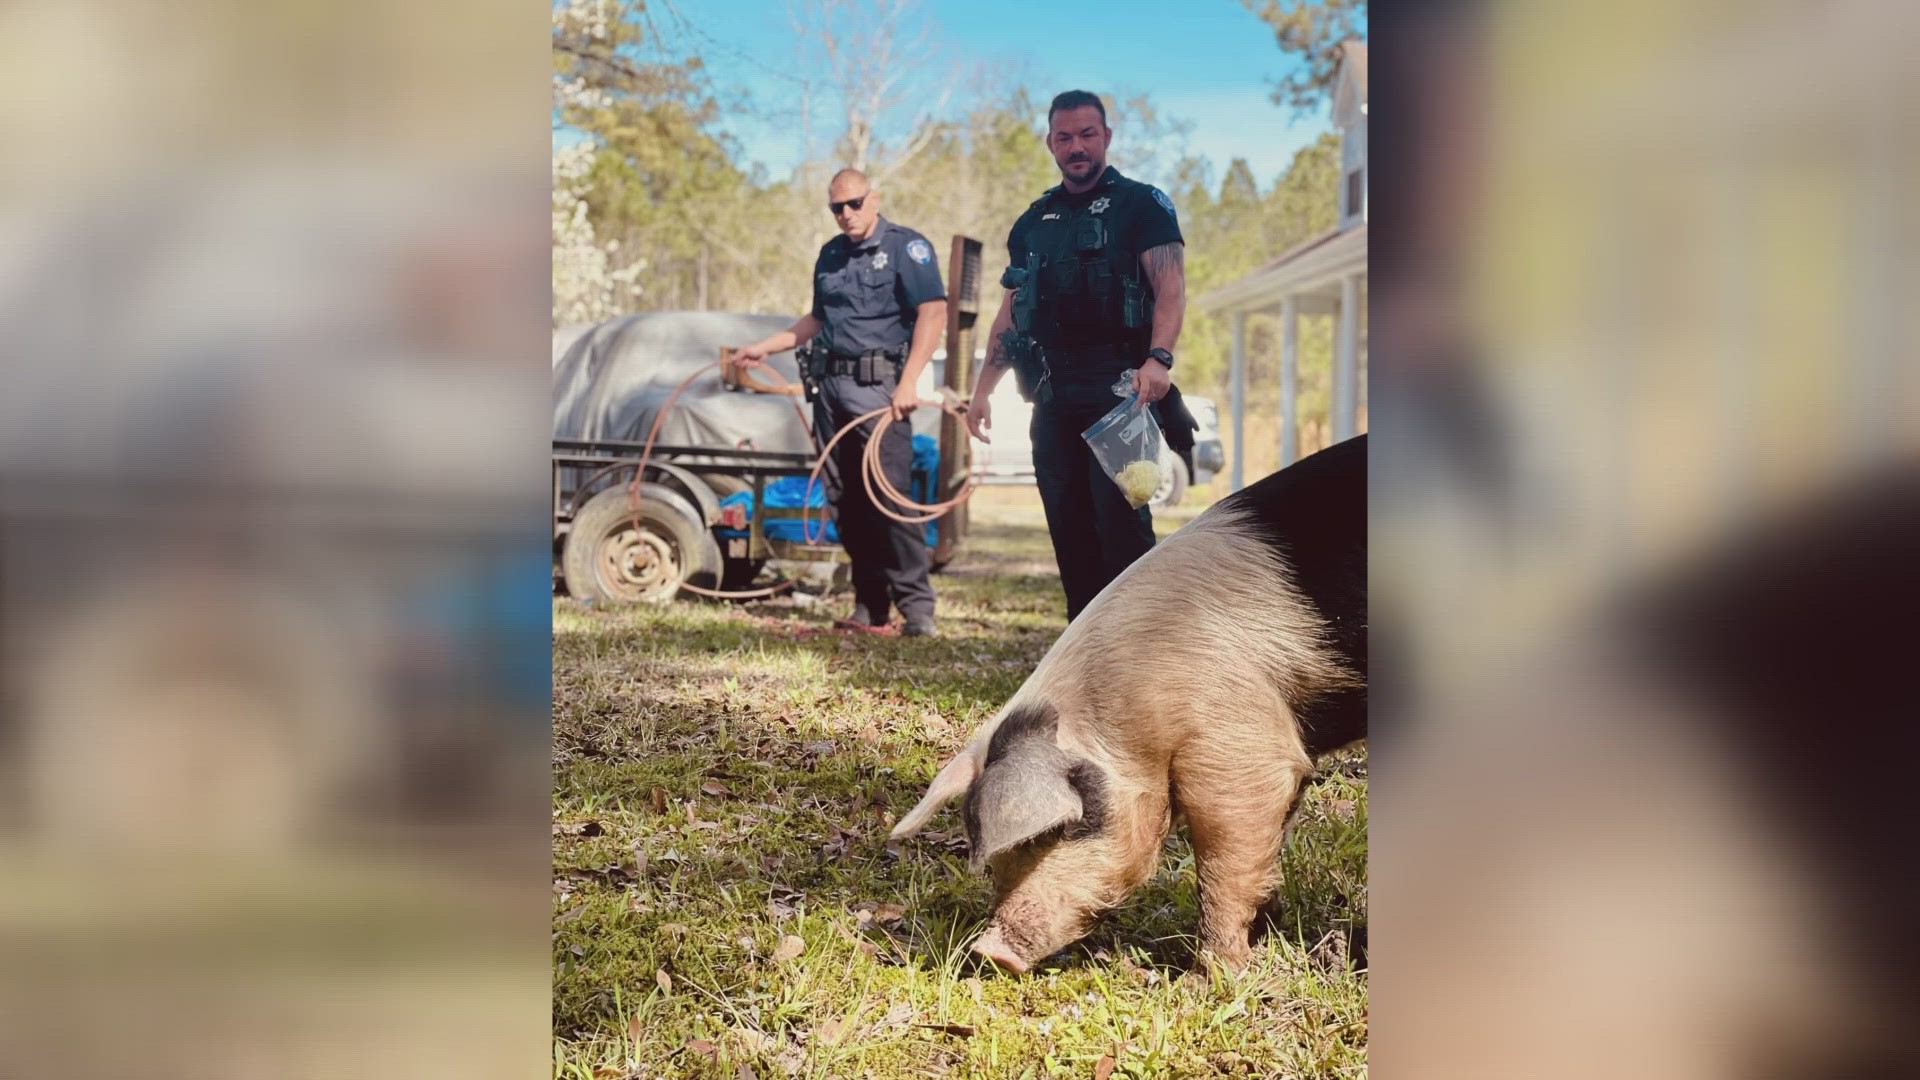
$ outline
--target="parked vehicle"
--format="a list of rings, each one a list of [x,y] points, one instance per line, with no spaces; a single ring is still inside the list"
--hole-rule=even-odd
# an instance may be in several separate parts
[[[608,320],[578,335],[553,366],[553,532],[556,572],[569,594],[585,599],[635,601],[671,599],[686,585],[730,591],[747,588],[769,560],[846,562],[819,488],[806,483],[818,453],[791,397],[728,388],[718,376],[695,379],[664,417],[635,500],[633,481],[656,416],[676,387],[730,346],[763,338],[789,324],[785,317],[702,312],[641,314]],[[933,502],[941,428],[964,434],[963,420],[924,408],[912,417],[916,454],[912,498]],[[956,556],[965,516],[949,515],[927,529],[936,570]],[[799,381],[792,352],[768,358],[772,369],[791,384]],[[816,508],[804,535],[800,523],[803,503]]]
[[[974,470],[980,484],[1023,484],[1035,482],[1029,431],[1032,406],[1021,398],[1013,378],[1002,379],[992,395],[991,444],[973,443]],[[1224,445],[1219,434],[1217,404],[1211,399],[1186,394],[1185,402],[1198,423],[1191,472],[1178,454],[1162,447],[1162,483],[1148,504],[1157,508],[1179,505],[1191,485],[1208,483],[1225,465]]]

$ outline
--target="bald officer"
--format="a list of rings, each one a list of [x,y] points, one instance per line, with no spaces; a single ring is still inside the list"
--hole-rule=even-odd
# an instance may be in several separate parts
[[[887,478],[899,492],[911,491],[912,440],[907,418],[917,405],[916,382],[938,344],[946,323],[946,296],[933,247],[920,233],[880,217],[879,194],[859,170],[843,169],[831,179],[828,204],[842,233],[824,245],[814,266],[813,308],[788,329],[738,351],[742,363],[757,365],[769,354],[794,348],[818,337],[814,425],[821,442],[862,413],[890,406],[894,422],[883,436],[879,454]],[[907,637],[934,635],[935,595],[929,579],[930,556],[921,526],[900,523],[879,512],[863,482],[860,464],[876,420],[869,420],[839,443],[827,470],[828,498],[835,504],[841,542],[849,555],[855,596],[853,611],[835,624],[844,629],[881,633],[889,625],[890,607],[899,609]]]

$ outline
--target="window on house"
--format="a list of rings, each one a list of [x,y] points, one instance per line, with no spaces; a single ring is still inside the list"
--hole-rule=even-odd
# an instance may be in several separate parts
[[[1348,216],[1359,216],[1363,213],[1364,187],[1364,166],[1348,173],[1346,177],[1346,212]]]

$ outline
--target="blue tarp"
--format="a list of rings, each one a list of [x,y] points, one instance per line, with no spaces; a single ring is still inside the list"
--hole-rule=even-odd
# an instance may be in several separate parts
[[[767,485],[763,493],[764,504],[771,510],[797,510],[806,505],[819,510],[826,505],[824,483],[814,483],[809,496],[807,477],[780,477]],[[804,539],[801,522],[797,517],[770,518],[764,529],[769,539],[800,542]],[[838,543],[838,529],[828,514],[814,514],[809,518],[808,525],[814,541],[822,540],[822,522],[825,521],[824,541]],[[753,512],[751,491],[742,491],[727,496],[719,501],[722,508],[737,506],[742,508],[751,523]],[[716,533],[723,538],[736,538],[748,536],[748,530],[721,528]]]
[[[824,483],[816,483],[810,492],[807,477],[781,477],[766,486],[763,495],[764,506],[772,510],[799,510],[804,505],[817,509],[826,507]],[[914,434],[913,440],[912,484],[910,494],[914,501],[925,504],[933,501],[933,478],[938,474],[939,448],[937,439],[924,434]],[[794,542],[807,540],[798,517],[782,517],[767,521],[765,531],[769,539]],[[751,522],[752,511],[752,492],[738,492],[719,500],[722,507],[741,506]],[[822,514],[809,518],[812,540],[822,540]],[[825,526],[824,541],[830,543],[839,543],[838,526],[829,519]],[[925,540],[930,547],[937,543],[937,523],[930,522],[925,525]],[[747,537],[747,530],[722,528],[716,531],[721,538]]]

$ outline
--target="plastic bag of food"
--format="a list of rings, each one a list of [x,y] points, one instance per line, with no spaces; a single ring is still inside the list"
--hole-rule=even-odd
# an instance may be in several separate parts
[[[1082,433],[1100,466],[1114,481],[1133,508],[1138,509],[1149,502],[1161,484],[1161,432],[1152,412],[1132,388],[1135,372],[1130,369],[1114,387],[1114,392],[1124,400]]]

